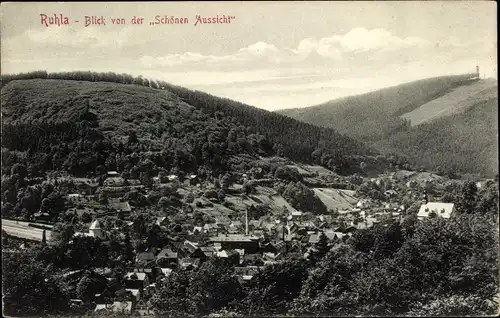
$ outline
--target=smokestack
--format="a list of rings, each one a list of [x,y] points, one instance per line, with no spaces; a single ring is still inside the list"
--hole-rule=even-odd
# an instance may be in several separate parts
[[[249,234],[248,231],[249,233],[248,228],[248,208],[246,208],[245,217],[245,232],[247,236]]]

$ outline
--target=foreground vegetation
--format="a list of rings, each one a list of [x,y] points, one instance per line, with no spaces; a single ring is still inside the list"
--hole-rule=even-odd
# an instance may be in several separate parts
[[[444,316],[492,315],[499,306],[494,301],[498,292],[498,183],[491,183],[481,191],[475,192],[473,183],[467,183],[454,194],[460,212],[454,219],[432,218],[418,222],[415,214],[409,213],[402,222],[386,221],[368,229],[357,231],[348,241],[330,241],[323,235],[306,260],[298,250],[290,249],[280,263],[265,266],[248,284],[240,285],[232,265],[219,259],[208,260],[197,269],[175,270],[167,280],[157,281],[156,291],[150,302],[156,314],[176,316],[217,314],[232,315],[385,315]],[[86,237],[70,244],[61,237],[59,243],[53,246],[37,246],[17,254],[3,253],[3,277],[5,314],[13,315],[68,314],[72,311],[67,306],[67,300],[72,297],[88,298],[99,283],[112,286],[121,282],[132,249],[130,237],[140,237],[152,239],[150,230],[135,226],[120,239],[118,235],[111,243],[104,244],[98,239]],[[100,282],[91,276],[94,268],[111,267],[115,278],[106,282]],[[85,269],[90,272],[79,282],[63,279],[63,271]]]

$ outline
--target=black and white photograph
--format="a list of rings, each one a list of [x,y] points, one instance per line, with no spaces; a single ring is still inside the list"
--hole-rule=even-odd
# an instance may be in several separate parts
[[[169,2],[3,2],[0,7],[1,65],[1,145],[2,315],[8,317],[492,317],[500,314],[497,2],[491,1],[173,1]]]

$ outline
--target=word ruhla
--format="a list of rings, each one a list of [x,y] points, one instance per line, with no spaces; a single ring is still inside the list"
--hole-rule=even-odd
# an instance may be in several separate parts
[[[178,17],[171,15],[170,16],[166,15],[160,16],[161,15],[156,15],[153,20],[148,23],[146,23],[144,18],[135,16],[129,20],[131,24],[140,25],[147,24],[151,25],[174,24],[188,24],[190,20],[186,17]],[[56,14],[50,15],[44,14],[40,14],[40,18],[41,24],[47,27],[52,26],[57,26],[68,25],[72,23],[78,23],[81,21],[75,20],[70,21],[70,18],[62,14]],[[234,16],[220,15],[205,17],[196,14],[195,19],[194,26],[201,24],[230,24],[235,18]],[[84,16],[84,26],[86,27],[91,25],[106,26],[106,18],[103,16]],[[123,18],[108,18],[111,20],[111,24],[116,25],[122,25],[127,24],[127,20]]]

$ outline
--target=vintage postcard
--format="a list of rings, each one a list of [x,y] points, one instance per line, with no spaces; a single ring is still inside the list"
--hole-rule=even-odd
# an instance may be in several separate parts
[[[1,173],[2,289],[3,315],[8,317],[135,316],[184,317],[425,316],[497,316],[500,298],[499,251],[497,5],[494,1],[297,1],[183,2],[35,3],[2,3],[0,8],[1,46]]]

